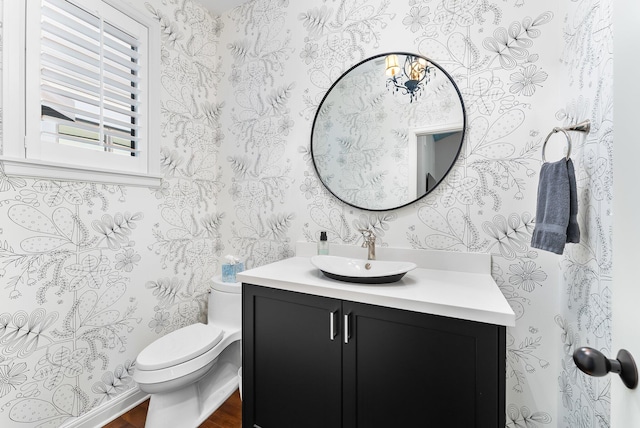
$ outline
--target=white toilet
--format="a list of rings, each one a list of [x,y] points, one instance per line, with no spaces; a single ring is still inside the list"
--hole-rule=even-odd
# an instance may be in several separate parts
[[[238,388],[238,374],[241,363],[241,283],[222,283],[218,276],[215,280],[209,298],[207,324],[197,323],[174,331],[160,338],[149,345],[138,355],[133,379],[137,382],[142,391],[151,394],[145,428],[196,428],[206,419]]]

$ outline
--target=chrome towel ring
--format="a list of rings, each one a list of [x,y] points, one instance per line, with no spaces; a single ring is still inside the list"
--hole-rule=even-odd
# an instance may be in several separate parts
[[[590,123],[589,119],[579,123],[565,128],[558,127],[554,127],[552,131],[548,134],[543,144],[542,151],[542,160],[544,164],[546,162],[545,151],[547,143],[552,135],[561,131],[565,136],[567,140],[567,147],[566,160],[569,160],[571,152],[572,146],[571,138],[568,131],[576,131],[586,133],[590,132]]]
[[[547,135],[542,148],[542,159],[543,163],[546,163],[545,153],[546,145],[552,135],[558,132],[563,132],[567,140],[567,145],[566,160],[570,159],[572,145],[570,136],[566,130],[562,128],[556,127]]]

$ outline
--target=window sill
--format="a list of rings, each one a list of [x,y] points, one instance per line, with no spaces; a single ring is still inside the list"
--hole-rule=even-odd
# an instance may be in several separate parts
[[[162,175],[117,171],[102,169],[84,169],[77,166],[69,165],[58,163],[49,163],[38,161],[4,157],[0,156],[0,160],[4,167],[5,174],[9,176],[18,176],[26,178],[34,178],[67,181],[92,182],[107,184],[146,187],[154,188],[161,185]]]

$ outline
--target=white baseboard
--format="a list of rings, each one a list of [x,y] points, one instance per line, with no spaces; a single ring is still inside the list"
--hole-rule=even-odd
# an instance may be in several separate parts
[[[63,424],[60,428],[95,428],[102,427],[111,421],[130,410],[149,398],[149,394],[142,392],[137,385],[131,389],[124,392],[113,399],[102,404],[96,407],[90,411],[76,418],[70,420]]]

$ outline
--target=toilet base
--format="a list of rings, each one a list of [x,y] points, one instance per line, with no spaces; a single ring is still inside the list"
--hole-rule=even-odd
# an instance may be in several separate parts
[[[240,340],[231,344],[219,355],[217,364],[198,381],[176,390],[151,394],[145,428],[196,428],[224,403],[227,399],[239,386],[238,373],[241,364],[240,349]]]

